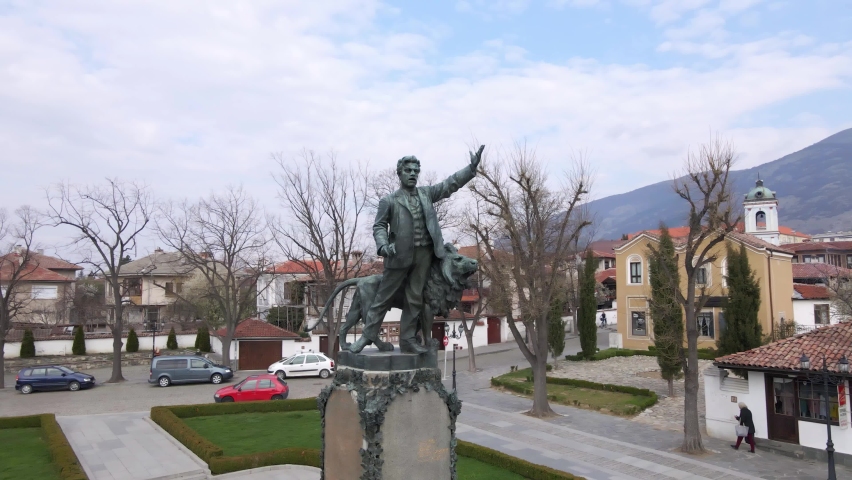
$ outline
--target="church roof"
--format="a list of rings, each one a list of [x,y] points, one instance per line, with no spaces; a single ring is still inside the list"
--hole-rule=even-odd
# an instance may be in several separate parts
[[[777,199],[775,192],[765,187],[762,180],[758,179],[756,182],[756,186],[749,191],[745,196],[745,201],[758,201],[773,200]]]

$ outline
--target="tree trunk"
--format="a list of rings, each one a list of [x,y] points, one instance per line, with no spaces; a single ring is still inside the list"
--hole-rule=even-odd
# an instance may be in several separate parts
[[[0,339],[0,389],[5,389],[5,360],[4,356],[5,348],[5,334]]]
[[[682,451],[686,453],[701,453],[705,452],[702,442],[698,414],[698,393],[699,387],[697,345],[698,333],[693,311],[686,314],[688,324],[687,333],[687,342],[688,346],[687,363],[685,370],[684,422],[684,437]]]
[[[230,329],[226,329],[226,333],[220,340],[222,347],[222,362],[223,366],[227,367],[231,367],[230,348],[232,340],[232,335]]]
[[[473,330],[474,329],[470,328],[466,330],[465,334],[469,353],[468,356],[468,370],[473,373],[476,373],[476,368],[475,355],[473,341]],[[475,327],[475,321],[474,324]]]
[[[121,361],[122,349],[123,344],[122,339],[123,321],[116,311],[116,319],[114,324],[111,329],[113,336],[113,358],[112,373],[108,383],[116,383],[125,381],[125,380],[122,374],[122,365]]]
[[[670,397],[674,397],[674,381],[673,377],[668,379],[668,392]]]
[[[541,418],[545,417],[556,416],[555,412],[550,408],[547,396],[546,371],[547,359],[546,354],[539,353],[536,356],[532,371],[533,371],[534,390],[533,399],[533,408],[529,411],[529,415]]]

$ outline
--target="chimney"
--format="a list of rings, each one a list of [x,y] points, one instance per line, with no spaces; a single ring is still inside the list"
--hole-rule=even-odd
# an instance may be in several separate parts
[[[158,248],[155,248],[154,253],[163,253],[163,251],[160,247],[156,247]]]
[[[37,254],[42,255],[44,253],[44,249],[38,249],[36,250]]]
[[[205,260],[209,260],[213,258],[212,252],[200,252],[199,254],[200,258]]]
[[[22,254],[24,250],[23,246],[21,245],[15,245],[14,248],[14,252],[17,254]]]

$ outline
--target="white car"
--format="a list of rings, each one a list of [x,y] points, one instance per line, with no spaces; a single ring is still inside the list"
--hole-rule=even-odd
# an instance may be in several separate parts
[[[308,376],[318,376],[325,379],[329,377],[334,372],[335,366],[334,361],[319,353],[307,353],[285,358],[272,364],[268,367],[267,372],[276,374],[279,379],[283,379],[291,377]]]

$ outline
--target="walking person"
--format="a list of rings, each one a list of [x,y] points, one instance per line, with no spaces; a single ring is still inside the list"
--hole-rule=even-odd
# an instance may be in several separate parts
[[[754,438],[755,428],[752,413],[744,402],[739,402],[738,405],[740,409],[740,415],[734,417],[739,421],[739,426],[745,427],[747,428],[737,428],[738,437],[735,445],[730,446],[737,451],[744,437],[751,448],[750,453],[755,453],[755,443]]]
[[[607,326],[607,322],[606,313],[604,312],[602,312],[600,317],[600,321],[601,325],[602,328]]]

